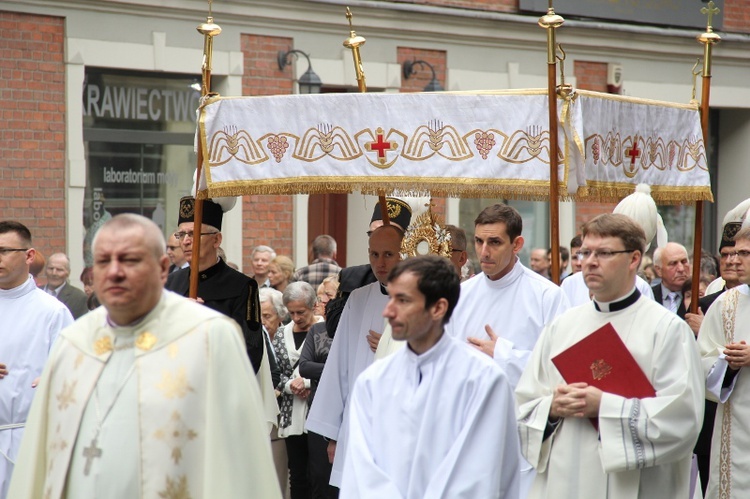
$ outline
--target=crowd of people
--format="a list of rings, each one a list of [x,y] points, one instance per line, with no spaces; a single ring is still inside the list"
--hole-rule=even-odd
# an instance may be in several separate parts
[[[528,268],[518,258],[524,248],[523,221],[517,210],[505,204],[489,205],[475,217],[473,243],[479,273],[471,272],[466,232],[448,225],[450,254],[405,256],[402,249],[412,221],[412,206],[399,198],[387,198],[385,211],[376,205],[367,232],[368,264],[343,268],[336,263],[336,240],[321,234],[311,244],[308,265],[301,266],[265,244],[252,249],[250,273],[241,273],[221,251],[223,214],[232,203],[205,201],[200,235],[195,231],[195,199],[180,200],[178,227],[166,239],[154,223],[138,215],[118,215],[104,222],[91,242],[93,264],[82,273],[83,291],[70,284],[70,260],[59,252],[46,259],[33,249],[31,232],[19,222],[0,221],[0,311],[14,330],[4,335],[0,363],[0,499],[113,497],[412,498],[564,498],[743,497],[750,486],[743,450],[750,431],[741,410],[750,395],[741,372],[750,362],[750,348],[741,317],[750,313],[750,220],[750,199],[727,214],[717,258],[708,252],[695,264],[684,246],[668,239],[648,189],[640,186],[611,212],[589,220],[560,253],[560,286],[550,280],[551,249],[532,248]],[[690,313],[692,265],[701,266],[697,313]],[[188,300],[190,276],[198,271],[198,298]],[[191,269],[193,242],[200,238],[199,268]]]

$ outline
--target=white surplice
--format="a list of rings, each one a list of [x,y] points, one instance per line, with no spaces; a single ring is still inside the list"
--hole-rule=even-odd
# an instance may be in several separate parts
[[[518,499],[520,455],[512,390],[504,373],[491,359],[445,334],[436,345],[421,355],[415,354],[408,346],[369,367],[357,380],[352,394],[349,413],[350,429],[341,493],[341,498],[377,499],[468,498],[495,499]]]
[[[572,309],[545,328],[516,390],[522,452],[538,471],[529,498],[562,499],[597,498],[621,499],[687,498],[689,494],[692,451],[702,424],[704,391],[699,357],[693,334],[685,322],[654,301],[641,296],[631,306],[614,312],[598,312],[593,301]],[[588,419],[564,418],[548,438],[544,439],[554,390],[558,385],[566,383],[550,359],[564,351],[608,322],[613,326],[656,391],[655,398],[628,399],[609,393],[603,394],[598,417],[599,433]]]
[[[34,379],[40,376],[53,343],[62,329],[73,323],[73,318],[66,306],[54,297],[37,288],[33,278],[29,275],[27,280],[20,286],[7,290],[0,290],[0,318],[3,324],[0,328],[0,363],[6,364],[8,375],[0,381],[0,499],[6,497],[13,469],[11,460],[15,461],[24,431],[24,427],[35,392],[31,386]]]
[[[307,430],[338,442],[330,481],[331,485],[340,487],[348,432],[348,420],[345,416],[349,409],[348,402],[351,389],[358,375],[374,362],[374,355],[367,341],[369,329],[382,334],[384,329],[383,311],[388,301],[388,296],[382,292],[382,287],[378,281],[353,291],[347,301],[336,332],[306,424]]]
[[[578,272],[569,276],[563,280],[560,287],[566,295],[571,307],[579,306],[591,301],[590,292],[585,283],[582,272]],[[653,300],[654,298],[653,292],[649,283],[640,277],[636,275],[636,287],[642,295]]]
[[[166,290],[157,306],[134,327],[113,327],[108,324],[104,306],[92,311],[62,332],[49,357],[31,411],[9,495],[15,499],[102,497],[178,497],[207,498],[281,497],[271,456],[269,437],[262,412],[259,389],[237,324],[229,318]],[[99,456],[91,460],[89,474],[85,474],[87,460],[83,453],[98,433]]]
[[[750,344],[750,298],[747,284],[726,291],[718,297],[706,314],[698,336],[698,345],[702,356],[703,370],[706,377],[707,398],[718,403],[711,446],[710,477],[705,498],[746,498],[750,489],[750,459],[747,454],[750,447],[750,382],[745,368],[741,368],[728,387],[722,387],[728,365],[722,353],[728,343],[744,341]]]
[[[460,340],[465,340],[469,337],[488,339],[485,327],[487,323],[499,337],[495,347],[494,358],[506,373],[512,387],[516,386],[528,359],[544,326],[570,307],[568,301],[557,285],[522,265],[517,259],[510,273],[493,282],[483,272],[462,283],[459,302],[446,328],[447,332]]]

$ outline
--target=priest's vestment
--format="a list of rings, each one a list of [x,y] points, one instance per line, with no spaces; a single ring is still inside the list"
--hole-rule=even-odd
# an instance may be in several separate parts
[[[741,285],[727,291],[718,297],[706,314],[698,336],[698,344],[702,357],[703,369],[706,376],[706,398],[718,403],[711,442],[710,475],[706,498],[746,498],[750,489],[750,459],[748,453],[750,446],[750,383],[746,367],[740,368],[736,374],[729,369],[723,353],[726,344],[744,341],[750,344],[750,297],[747,285]]]
[[[560,286],[568,299],[571,307],[582,305],[591,301],[590,292],[585,283],[582,271],[569,276],[563,280]],[[636,275],[636,287],[643,296],[653,299],[653,292],[649,283],[640,277]]]
[[[516,390],[522,454],[538,470],[529,497],[554,499],[603,498],[618,499],[687,498],[689,494],[692,451],[702,424],[704,392],[700,361],[693,334],[685,322],[656,302],[640,295],[633,288],[633,294],[619,303],[633,302],[623,308],[591,302],[572,309],[545,328]],[[568,384],[550,360],[607,323],[611,323],[656,392],[656,397],[627,399],[611,393],[604,393],[601,399],[597,431],[589,419],[570,417],[561,419],[555,428],[548,421],[554,390],[559,384]]]
[[[512,269],[507,275],[495,281],[490,280],[484,273],[480,273],[461,284],[461,296],[446,329],[449,334],[464,341],[470,336],[484,339],[488,338],[484,325],[489,324],[499,338],[495,347],[494,358],[507,374],[511,386],[515,387],[544,326],[570,307],[567,300],[558,286],[524,266],[517,259]]]
[[[504,373],[490,358],[445,334],[430,350],[418,356],[407,346],[387,358],[373,364],[358,377],[352,394],[349,414],[350,430],[340,497],[367,499],[478,498],[518,499],[519,490],[519,450],[513,393]]]
[[[10,493],[16,499],[76,497],[143,497],[242,498],[246,497],[281,498],[271,456],[268,432],[261,413],[259,392],[237,323],[214,311],[166,291],[157,306],[135,325],[127,327],[114,327],[108,323],[104,306],[92,311],[63,332],[52,351],[35,398]]]
[[[347,417],[350,392],[358,375],[374,362],[374,354],[366,341],[370,329],[378,333],[383,333],[384,327],[383,311],[388,301],[388,297],[378,281],[353,291],[347,301],[336,332],[306,424],[307,430],[338,442],[330,481],[331,485],[340,487],[348,432],[348,421]]]
[[[66,306],[54,297],[37,288],[34,279],[29,275],[27,280],[21,285],[8,290],[0,290],[0,315],[3,325],[0,329],[0,363],[6,364],[8,374],[0,382],[0,499],[5,497],[9,486],[13,467],[11,460],[16,460],[30,408],[36,390],[31,386],[34,379],[40,376],[53,344],[61,330],[73,323],[73,318]]]

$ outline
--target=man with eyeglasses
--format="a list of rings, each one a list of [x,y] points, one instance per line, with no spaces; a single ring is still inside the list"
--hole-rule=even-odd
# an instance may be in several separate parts
[[[185,257],[179,240],[174,233],[169,235],[167,242],[166,252],[171,262],[169,269],[170,274],[176,271],[188,267],[189,263]]]
[[[47,282],[43,289],[47,293],[53,296],[67,306],[75,320],[88,312],[87,300],[88,298],[84,291],[71,285],[69,281],[70,271],[70,262],[68,256],[63,253],[55,253],[48,258],[45,273]]]
[[[645,231],[629,217],[619,214],[602,214],[583,225],[581,255],[585,282],[593,294],[593,300],[567,311],[546,327],[535,348],[516,390],[521,450],[538,472],[528,497],[532,499],[625,498],[690,498],[692,452],[703,417],[704,380],[701,375],[700,359],[692,333],[684,321],[660,305],[640,294],[634,280],[646,245]],[[552,359],[606,325],[610,325],[653,388],[655,395],[640,398],[605,392],[578,379],[564,379]],[[631,384],[631,377],[611,367],[610,348],[602,347],[602,360],[582,367],[599,379],[609,375],[624,384]]]
[[[647,243],[645,251],[649,250],[651,243],[657,235],[660,219],[655,201],[650,194],[650,186],[639,183],[634,192],[622,199],[614,208],[612,212],[628,216],[638,224],[644,231]],[[561,282],[561,288],[565,293],[571,306],[578,306],[591,301],[591,292],[585,283],[583,274],[581,273],[582,263],[580,252],[582,241],[580,236],[576,236],[571,242],[571,247],[574,248],[573,259],[579,269]],[[636,274],[636,286],[640,293],[653,300],[654,296],[650,283]]]
[[[726,257],[735,263],[737,278],[740,284],[726,291],[717,298],[706,314],[699,331],[698,342],[703,361],[703,370],[706,377],[707,398],[718,403],[711,444],[710,475],[706,498],[720,497],[735,498],[744,497],[750,488],[750,460],[746,451],[750,442],[750,427],[747,416],[750,406],[750,386],[743,370],[750,365],[750,333],[747,326],[750,315],[750,292],[747,287],[750,282],[750,221],[745,219],[740,230],[734,237],[735,246]]]
[[[67,307],[55,298],[38,288],[29,272],[29,267],[33,261],[36,253],[32,246],[31,234],[27,227],[17,221],[0,221],[0,313],[3,323],[0,333],[0,497],[6,497],[11,477],[34,393],[35,381],[41,374],[51,348],[61,330],[73,323],[73,318]]]
[[[218,257],[218,250],[222,242],[221,225],[225,208],[213,200],[205,200],[203,204],[199,267],[198,301],[215,310],[233,318],[241,326],[249,358],[256,373],[260,368],[264,352],[264,343],[261,326],[258,286],[255,280],[238,271],[234,270]],[[178,231],[173,235],[180,241],[184,256],[188,261],[192,261],[193,242],[198,235],[194,233],[194,197],[184,197],[180,200],[179,221]],[[183,296],[189,296],[189,281],[192,270],[189,266],[169,275],[165,287]]]

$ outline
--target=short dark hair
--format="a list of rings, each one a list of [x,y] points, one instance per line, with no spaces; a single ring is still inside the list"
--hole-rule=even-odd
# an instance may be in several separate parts
[[[466,251],[467,247],[467,241],[466,234],[465,230],[461,228],[454,225],[445,225],[445,229],[450,233],[451,237],[452,245],[452,249],[459,249],[462,251]]]
[[[31,233],[27,227],[23,224],[19,222],[15,221],[0,221],[0,234],[10,233],[12,232],[17,234],[20,238],[23,245],[28,247],[32,247],[32,240]]]
[[[522,234],[522,218],[519,212],[514,208],[502,203],[498,203],[487,207],[480,213],[474,221],[475,225],[482,225],[500,223],[505,224],[507,234],[512,241]]]
[[[447,258],[432,254],[412,257],[399,262],[389,273],[387,282],[391,282],[403,274],[408,272],[417,275],[417,288],[425,297],[425,310],[433,305],[441,298],[445,298],[449,304],[443,320],[443,324],[448,322],[458,301],[460,293],[460,279],[456,272],[454,265]]]
[[[333,257],[337,250],[337,244],[334,238],[329,235],[319,235],[312,241],[312,249],[313,257],[316,258],[323,256],[328,257]]]
[[[582,235],[584,239],[588,234],[604,237],[615,237],[621,240],[626,249],[631,250],[639,250],[642,256],[644,252],[646,244],[646,237],[644,231],[640,225],[631,218],[624,215],[607,213],[600,215],[585,223],[582,228]]]
[[[570,242],[570,248],[580,248],[582,245],[582,238],[580,234],[578,234],[572,238]]]

